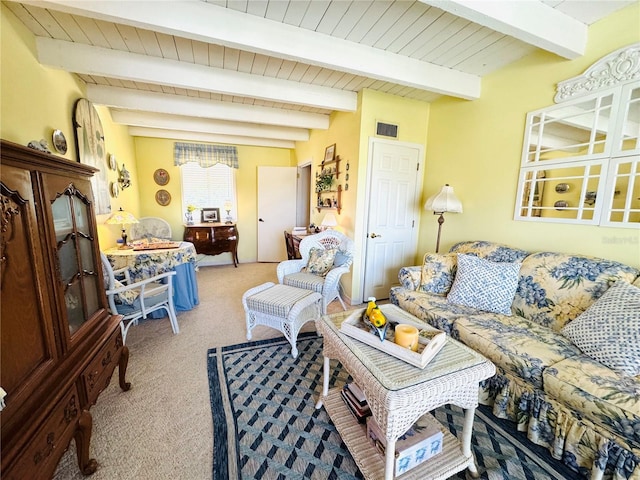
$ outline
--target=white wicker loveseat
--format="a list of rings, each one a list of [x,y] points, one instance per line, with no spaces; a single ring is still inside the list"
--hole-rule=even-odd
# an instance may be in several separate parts
[[[534,443],[547,447],[553,456],[576,470],[576,478],[640,479],[640,340],[640,270],[617,262],[585,256],[551,252],[530,252],[491,242],[460,242],[447,254],[427,254],[421,266],[403,267],[399,274],[400,286],[391,288],[390,297],[392,302],[417,317],[446,332],[487,357],[496,365],[497,374],[481,384],[481,403],[491,405],[495,415],[515,421]],[[496,313],[452,302],[454,284],[462,274],[460,268],[469,260],[479,263],[519,264],[507,313]],[[604,353],[624,363],[610,368],[611,358],[601,358]],[[481,275],[471,269],[471,275],[477,280]],[[591,344],[582,342],[587,336]],[[491,298],[501,293],[493,291]]]
[[[322,294],[321,313],[326,314],[328,305],[337,298],[345,311],[346,307],[339,291],[339,284],[341,276],[349,271],[353,260],[354,242],[343,233],[333,230],[328,230],[320,233],[304,237],[300,242],[299,249],[302,259],[282,261],[277,268],[277,276],[279,283],[316,292]],[[313,269],[308,268],[313,249],[330,252],[328,257],[330,264],[326,265],[326,272],[314,273]]]

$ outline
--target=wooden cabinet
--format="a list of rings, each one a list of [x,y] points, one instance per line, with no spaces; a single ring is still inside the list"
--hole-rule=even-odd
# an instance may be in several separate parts
[[[6,405],[0,414],[1,430],[0,476],[4,479],[50,478],[73,437],[76,441],[79,467],[84,474],[94,473],[97,461],[88,457],[92,425],[89,409],[109,382],[118,364],[120,385],[125,391],[130,387],[124,380],[129,351],[123,344],[119,325],[120,317],[109,315],[102,276],[90,179],[95,170],[84,165],[2,140],[1,149],[2,169],[0,173],[1,201],[0,286],[2,310],[0,320],[1,344],[0,385],[7,392]],[[93,380],[87,381],[95,369]]]
[[[210,223],[203,223],[192,225],[185,225],[184,237],[184,241],[193,243],[198,254],[215,255],[227,252],[231,253],[232,258],[235,268],[238,264],[237,249],[239,238],[238,231],[235,224]]]

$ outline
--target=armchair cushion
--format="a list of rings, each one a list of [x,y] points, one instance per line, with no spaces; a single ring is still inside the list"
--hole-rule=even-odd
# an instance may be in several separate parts
[[[432,293],[438,295],[445,295],[450,291],[456,274],[457,266],[457,255],[452,253],[446,254],[427,253],[424,257],[421,273],[421,279],[417,291]]]
[[[335,258],[333,264],[334,267],[344,266],[342,265],[348,264],[350,265],[353,259],[351,253],[346,251],[340,250],[339,249],[336,251]]]
[[[309,253],[309,260],[306,268],[308,272],[316,275],[325,276],[327,273],[333,266],[336,255],[337,249],[333,248],[326,249],[320,248],[312,248]]]
[[[610,288],[594,303],[584,312],[560,331],[586,354],[592,358],[615,370],[630,376],[640,375],[640,289],[624,281],[618,281]]]
[[[497,263],[485,260],[473,255],[463,254],[458,254],[458,268],[453,285],[447,299],[449,303],[467,306],[490,312],[511,315],[511,307],[518,285],[520,263]]]
[[[138,299],[140,293],[138,289],[132,289],[123,291],[117,294],[115,300],[117,304],[121,304],[133,306],[135,301]],[[126,286],[118,280],[114,280],[114,288],[116,289],[121,288]]]

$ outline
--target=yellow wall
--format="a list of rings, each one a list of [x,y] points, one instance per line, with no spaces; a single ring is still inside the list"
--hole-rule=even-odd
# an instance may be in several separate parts
[[[346,181],[344,175],[349,174],[349,188],[342,193],[341,213],[337,216],[339,226],[336,228],[355,240],[357,260],[363,247],[365,228],[363,214],[366,210],[365,199],[365,189],[369,150],[369,138],[375,135],[376,120],[399,125],[399,141],[426,144],[426,135],[429,116],[429,103],[416,101],[366,89],[358,94],[358,109],[352,113],[338,112],[331,114],[329,130],[311,130],[309,142],[297,142],[296,147],[296,154],[299,164],[312,160],[312,186],[315,186],[315,174],[324,156],[325,147],[336,143],[336,154],[341,156],[340,177],[336,180],[344,187]],[[359,261],[355,261],[351,274],[342,276],[341,283],[347,298],[359,301],[361,296],[362,267]],[[310,219],[314,223],[319,224],[327,210],[317,211],[315,191],[311,195],[312,214]],[[348,173],[345,167],[349,164]]]
[[[179,167],[174,165],[174,140],[138,137],[134,140],[137,162],[138,184],[140,203],[140,216],[155,216],[163,218],[170,223],[174,240],[181,240],[184,232],[182,202],[182,190]],[[239,168],[236,172],[237,198],[238,203],[237,208],[238,213],[237,226],[239,233],[238,257],[241,262],[255,262],[257,258],[257,166],[295,166],[292,151],[288,149],[245,146],[238,146]],[[153,181],[153,172],[159,168],[163,168],[169,172],[170,180],[166,186],[160,187]],[[159,188],[167,189],[173,199],[168,206],[160,206],[155,200],[155,194]],[[232,263],[229,255],[214,256],[214,263]]]
[[[640,40],[640,4],[636,3],[592,25],[589,29],[589,40],[585,56],[571,61],[543,52],[537,52],[483,79],[481,100],[467,101],[445,98],[432,103],[428,134],[424,196],[432,195],[445,183],[451,184],[463,204],[464,212],[460,214],[445,214],[440,251],[446,251],[454,242],[472,239],[493,240],[530,250],[548,250],[579,253],[612,259],[640,267],[640,232],[636,229],[602,228],[604,227],[514,221],[513,216],[526,113],[552,105],[557,82],[579,75],[595,61],[615,50]],[[436,218],[423,215],[418,256],[423,252],[434,250],[437,231]]]
[[[42,66],[37,61],[34,36],[15,16],[9,9],[1,5],[1,42],[2,76],[0,84],[0,138],[24,145],[33,140],[46,139],[53,151],[51,136],[55,129],[60,129],[67,139],[68,149],[64,157],[73,161],[77,160],[76,148],[72,118],[75,101],[86,96],[84,83],[75,76],[62,71]],[[109,154],[114,153],[120,165],[124,159],[132,175],[133,184],[137,182],[135,164],[125,159],[134,159],[133,141],[123,126],[113,123],[107,108],[97,107],[104,131],[107,156],[104,168]],[[97,219],[100,248],[110,248],[120,234],[120,227],[103,225],[108,215],[100,215]],[[119,197],[111,202],[112,211],[122,206],[129,209],[133,214],[138,215],[138,195],[136,189],[132,188],[121,193]],[[117,181],[117,173],[108,169],[108,181]]]

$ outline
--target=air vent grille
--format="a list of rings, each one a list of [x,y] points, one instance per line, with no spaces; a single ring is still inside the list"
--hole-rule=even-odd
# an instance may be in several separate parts
[[[395,125],[381,122],[377,122],[376,127],[376,134],[382,136],[394,138],[398,138],[398,125]]]

